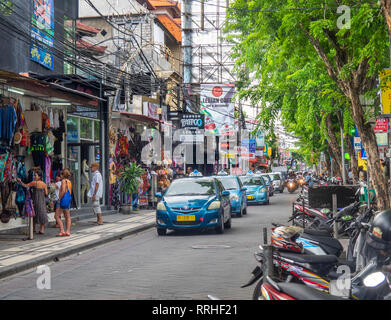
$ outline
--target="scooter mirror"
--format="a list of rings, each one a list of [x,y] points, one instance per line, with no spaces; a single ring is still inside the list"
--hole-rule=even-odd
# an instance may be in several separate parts
[[[373,288],[378,286],[383,283],[386,279],[386,276],[381,272],[376,272],[374,273],[373,273],[364,278],[363,282],[366,287]]]

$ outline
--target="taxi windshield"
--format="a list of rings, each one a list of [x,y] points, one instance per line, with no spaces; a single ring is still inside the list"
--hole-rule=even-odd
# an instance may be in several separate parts
[[[185,178],[185,179],[174,180],[170,186],[164,196],[176,196],[197,195],[214,195],[216,194],[214,181],[210,179],[189,179]]]
[[[226,190],[234,190],[239,189],[239,186],[237,181],[236,178],[232,177],[222,178],[218,177],[220,178],[217,178],[223,185]]]
[[[268,175],[262,175],[262,177],[267,181],[265,182],[270,182],[271,179],[270,178]]]
[[[260,185],[258,186],[264,185],[264,181],[263,181],[262,177],[258,177],[244,176],[246,177],[241,177],[240,180],[241,180],[243,185],[247,186],[256,185]]]

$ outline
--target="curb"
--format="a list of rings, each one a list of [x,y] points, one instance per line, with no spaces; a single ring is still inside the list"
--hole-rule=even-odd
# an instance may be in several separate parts
[[[70,255],[102,245],[122,238],[151,228],[156,225],[155,221],[144,225],[127,230],[114,235],[108,236],[104,238],[97,240],[92,241],[72,247],[67,249],[63,249],[56,252],[45,255],[38,258],[32,259],[29,261],[21,262],[4,268],[0,268],[0,279],[22,272],[48,262],[56,262],[60,259]]]

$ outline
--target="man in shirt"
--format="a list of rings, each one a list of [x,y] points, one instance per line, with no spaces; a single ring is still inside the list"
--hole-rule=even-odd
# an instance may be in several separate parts
[[[100,200],[103,196],[103,181],[101,173],[99,171],[99,163],[95,162],[91,164],[91,166],[92,178],[90,184],[90,188],[88,193],[88,197],[91,198],[92,202],[92,207],[94,212],[97,216],[97,222],[94,224],[101,225],[103,224],[103,222],[100,204]]]

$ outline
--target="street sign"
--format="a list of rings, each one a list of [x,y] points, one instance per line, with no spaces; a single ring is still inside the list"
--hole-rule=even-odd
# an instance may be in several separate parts
[[[361,142],[361,138],[359,137],[354,137],[354,149],[357,150],[361,150],[362,147]]]

